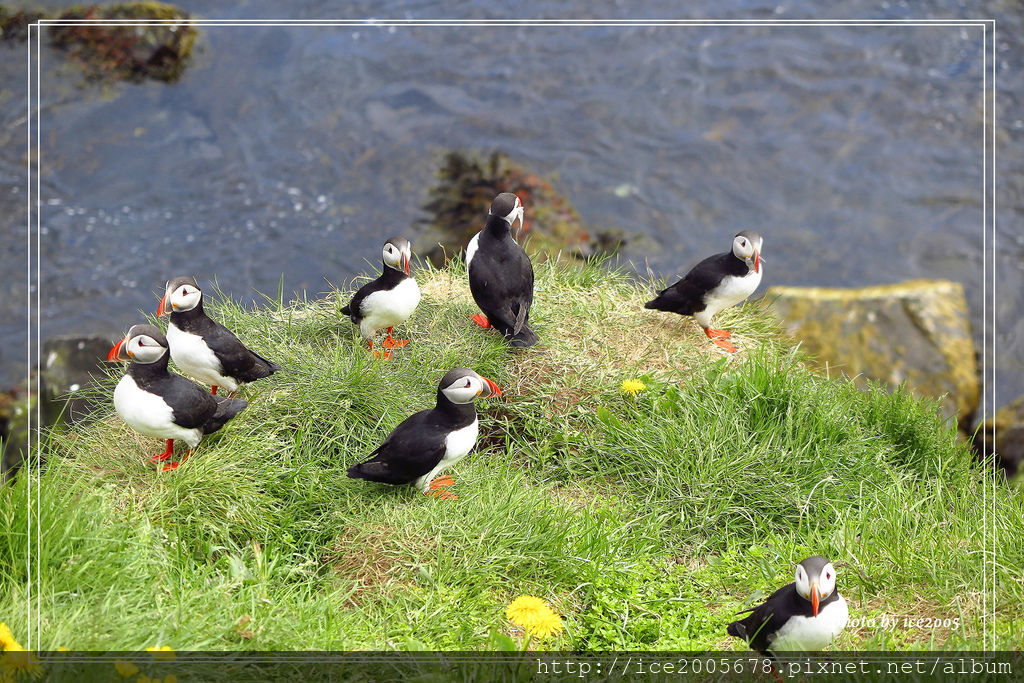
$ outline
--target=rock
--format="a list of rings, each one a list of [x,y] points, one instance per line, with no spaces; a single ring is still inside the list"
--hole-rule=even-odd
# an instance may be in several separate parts
[[[959,283],[942,280],[915,280],[897,284],[848,289],[832,288],[772,287],[765,294],[788,332],[815,358],[820,368],[840,372],[862,384],[868,379],[880,380],[893,387],[905,382],[916,395],[942,399],[942,411],[947,418],[955,416],[963,427],[968,426],[979,401],[978,367],[963,288]]]
[[[26,392],[24,384],[0,395],[0,483],[13,475],[22,465],[28,446],[28,419],[36,404],[36,394]]]
[[[92,19],[113,20],[122,19],[159,20],[165,23],[144,26],[90,25],[51,25],[50,36],[53,45],[64,50],[74,59],[80,62],[88,78],[95,80],[116,80],[125,79],[139,81],[149,78],[173,83],[180,78],[190,58],[197,32],[191,23],[189,13],[171,5],[157,2],[138,2],[106,6],[74,6],[61,12],[58,19]]]
[[[986,457],[995,453],[1000,464],[1006,471],[1008,476],[1024,472],[1024,395],[997,411],[994,417],[984,421],[974,436],[974,446],[979,453]]]
[[[583,258],[616,250],[626,243],[626,236],[619,231],[609,231],[593,237],[583,226],[578,214],[568,201],[554,189],[550,182],[512,163],[501,153],[492,153],[487,161],[453,150],[447,154],[438,173],[438,183],[430,190],[430,198],[423,208],[430,214],[425,231],[414,241],[422,246],[422,253],[437,267],[443,266],[445,260],[461,253],[465,245],[483,226],[488,208],[496,195],[502,192],[512,192],[518,195],[525,207],[524,226],[513,228],[513,234],[521,244],[529,236],[525,246],[530,253],[551,255],[562,252],[567,256]]]
[[[84,419],[93,413],[106,398],[94,390],[94,380],[105,376],[105,357],[112,344],[107,336],[68,336],[49,339],[43,344],[42,367],[34,372],[31,379],[32,391],[28,390],[26,380],[11,390],[0,395],[0,471],[3,479],[14,474],[23,464],[29,440],[29,417],[36,408],[40,395],[39,414],[44,429],[58,425],[71,425]]]
[[[105,377],[105,358],[113,343],[108,337],[99,335],[87,336],[62,336],[49,339],[43,344],[42,367],[39,373],[40,380],[39,384],[43,399],[42,408],[44,425],[53,425],[59,420],[65,424],[74,424],[94,412],[100,400],[95,393],[88,391],[93,380]]]

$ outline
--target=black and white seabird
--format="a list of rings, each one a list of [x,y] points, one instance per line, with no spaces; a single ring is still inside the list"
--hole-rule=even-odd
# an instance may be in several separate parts
[[[746,640],[752,649],[768,656],[781,651],[805,651],[820,650],[832,642],[844,628],[848,619],[848,605],[836,589],[836,573],[832,564],[825,558],[813,555],[799,563],[796,568],[794,581],[776,591],[762,604],[747,611],[750,615],[727,626],[728,635]]]
[[[434,481],[440,473],[455,464],[470,452],[476,443],[478,432],[478,423],[474,400],[479,397],[501,396],[501,391],[492,381],[467,368],[456,368],[449,371],[442,379],[438,387],[436,404],[434,408],[417,412],[398,425],[381,445],[371,453],[372,459],[350,467],[348,471],[349,477],[396,485],[413,484],[425,494],[448,498],[456,497],[444,489],[454,484],[450,475]]]
[[[711,328],[711,319],[720,311],[743,301],[757,289],[763,274],[761,253],[762,237],[754,231],[742,231],[735,236],[731,251],[710,256],[700,262],[679,281],[660,292],[656,298],[646,303],[645,308],[677,313],[683,315],[692,315],[705,331],[706,335],[717,345],[729,352],[736,352],[736,346],[727,340],[731,335],[730,331]]]
[[[246,347],[235,334],[204,313],[202,293],[194,277],[175,277],[167,283],[157,311],[157,317],[170,314],[167,332],[171,358],[182,372],[200,381],[211,385],[213,395],[220,386],[232,395],[241,384],[267,377],[279,370],[280,366]]]
[[[518,197],[511,193],[501,193],[493,200],[485,227],[472,238],[466,250],[466,263],[471,292],[476,303],[483,313],[473,316],[474,321],[483,328],[493,327],[503,334],[514,347],[528,347],[537,343],[539,338],[529,325],[529,312],[533,301],[534,273],[531,261],[525,251],[511,236],[510,227],[517,218],[522,226],[524,209]]]
[[[376,331],[387,328],[387,336],[382,344],[385,348],[384,357],[389,357],[388,349],[405,347],[409,340],[393,340],[392,335],[393,327],[408,320],[420,301],[420,290],[410,271],[411,243],[403,237],[393,237],[386,241],[383,248],[383,266],[381,275],[358,290],[347,305],[340,310],[359,328],[362,337],[369,342],[369,348],[373,351],[373,338]]]
[[[154,325],[143,324],[133,326],[123,338],[109,352],[107,361],[131,361],[127,371],[116,387],[113,396],[115,410],[131,428],[142,434],[167,440],[165,451],[150,458],[155,463],[162,463],[165,471],[178,468],[179,461],[165,462],[172,458],[174,439],[184,440],[189,445],[188,456],[205,435],[215,432],[247,406],[247,402],[241,399],[212,396],[192,381],[168,371],[168,340]]]

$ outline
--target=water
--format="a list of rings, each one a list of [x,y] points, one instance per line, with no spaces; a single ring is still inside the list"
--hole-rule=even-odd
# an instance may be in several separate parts
[[[628,249],[625,257],[664,276],[679,275],[705,254],[725,250],[737,229],[753,228],[765,235],[766,285],[857,286],[923,277],[955,279],[966,286],[977,342],[981,342],[983,238],[982,87],[984,53],[981,27],[797,27],[775,26],[667,27],[203,27],[192,62],[179,84],[83,85],[75,69],[48,47],[43,50],[42,125],[43,207],[41,335],[101,331],[115,335],[155,308],[164,281],[181,273],[214,280],[234,298],[261,300],[257,292],[321,292],[377,265],[382,234],[417,235],[426,194],[445,149],[497,150],[555,182],[594,230],[615,227],[649,236]],[[993,1],[967,8],[946,0],[923,11],[904,3],[847,2],[830,8],[829,17],[995,18],[997,22],[997,333],[995,341],[1000,404],[1024,392],[1024,275],[1021,42],[1023,13],[1018,3]],[[10,294],[0,300],[0,386],[13,384],[25,369],[25,45],[0,45],[0,210],[6,234],[0,257]],[[523,3],[515,17],[681,17],[678,3]],[[406,18],[507,17],[494,1],[449,4],[359,2],[346,15]],[[804,18],[818,14],[815,4],[746,2],[688,4],[684,17]],[[247,3],[201,2],[182,4],[199,17],[245,18],[281,15],[278,3],[256,0]],[[299,19],[337,15],[333,4],[306,0],[291,7]]]

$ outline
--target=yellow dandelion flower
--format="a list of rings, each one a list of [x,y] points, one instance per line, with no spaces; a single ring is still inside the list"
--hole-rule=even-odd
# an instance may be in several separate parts
[[[646,389],[646,385],[642,381],[634,379],[628,379],[623,381],[620,388],[622,393],[628,395],[635,396],[640,392]]]
[[[139,667],[130,662],[118,660],[114,662],[114,666],[120,676],[125,677],[130,677],[139,672]]]
[[[518,626],[525,628],[529,628],[539,616],[551,610],[543,599],[533,596],[525,595],[517,598],[510,603],[506,609],[506,615],[508,619]]]
[[[536,616],[531,626],[527,628],[528,634],[541,638],[545,638],[560,633],[563,629],[563,622],[560,616],[548,608],[544,612]]]
[[[169,646],[163,645],[165,646],[158,646],[148,647],[146,651],[153,653],[153,656],[160,658],[171,658],[175,657],[174,650]]]
[[[5,622],[0,622],[0,651],[24,651],[24,649],[13,636]]]
[[[37,678],[43,675],[42,665],[37,662],[30,661],[32,653],[22,650],[6,650],[4,654],[0,657],[0,666],[6,673],[10,680],[21,680],[21,677],[14,675],[18,672],[22,672],[33,678]]]

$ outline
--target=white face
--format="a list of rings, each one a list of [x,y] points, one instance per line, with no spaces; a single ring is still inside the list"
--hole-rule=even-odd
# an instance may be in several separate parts
[[[200,289],[190,284],[182,284],[175,289],[168,297],[168,302],[173,311],[186,311],[191,310],[199,304],[202,294]]]
[[[738,258],[748,261],[753,258],[755,251],[759,246],[752,243],[750,239],[743,235],[739,235],[734,238],[733,247],[733,253]]]
[[[411,259],[411,248],[401,248],[389,242],[384,245],[382,254],[384,263],[388,266],[397,270],[408,273],[408,264]]]
[[[511,227],[515,220],[518,219],[520,223],[520,228],[523,228],[524,212],[524,208],[517,196],[515,206],[511,212],[502,218],[508,222]]]
[[[808,576],[802,564],[797,564],[794,580],[797,591],[800,595],[808,600],[812,600],[812,582],[817,588],[819,600],[825,599],[835,590],[836,580],[836,573],[832,564],[828,563],[822,569],[819,576],[814,577]]]
[[[134,362],[145,364],[154,362],[161,358],[168,349],[148,335],[140,334],[129,339],[125,346],[125,350]]]
[[[476,397],[482,394],[486,395],[490,395],[490,389],[481,377],[477,375],[466,375],[456,380],[448,386],[442,389],[445,396],[454,403],[459,404],[464,404],[472,402]]]

